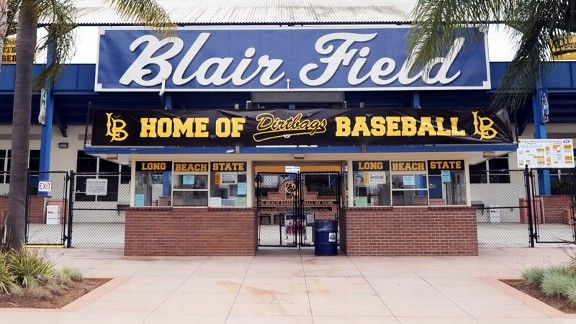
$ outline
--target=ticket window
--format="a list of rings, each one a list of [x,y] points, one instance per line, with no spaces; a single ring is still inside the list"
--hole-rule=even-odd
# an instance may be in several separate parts
[[[149,162],[143,161],[136,162],[135,184],[134,207],[142,207],[161,206],[166,205],[165,201],[166,197],[170,197],[171,192],[172,162],[163,162],[153,161]]]
[[[210,190],[209,207],[246,207],[248,203],[247,200],[247,183],[246,162],[216,162],[211,164]]]
[[[389,161],[353,161],[354,183],[353,182],[354,193],[354,207],[391,206],[390,192],[390,178]]]
[[[209,182],[208,162],[174,162],[174,170],[172,196],[171,204],[175,207],[204,207],[208,206]]]
[[[428,206],[428,190],[426,168],[426,161],[395,161],[391,163],[392,202],[393,206]]]
[[[464,160],[430,160],[428,163],[429,189],[430,205],[467,205],[466,181],[464,165]]]

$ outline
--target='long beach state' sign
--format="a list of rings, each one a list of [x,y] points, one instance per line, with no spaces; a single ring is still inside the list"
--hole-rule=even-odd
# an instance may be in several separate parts
[[[273,91],[297,90],[302,91],[327,90],[403,90],[426,89],[490,89],[490,81],[485,36],[477,29],[471,28],[463,29],[444,54],[430,61],[427,68],[415,66],[406,53],[406,42],[410,29],[405,27],[354,27],[338,28],[333,27],[236,28],[200,27],[179,29],[174,37],[165,37],[146,29],[114,28],[102,28],[100,34],[99,55],[95,87],[96,91]]]

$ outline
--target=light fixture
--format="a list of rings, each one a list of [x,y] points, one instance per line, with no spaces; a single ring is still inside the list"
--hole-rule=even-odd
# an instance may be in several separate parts
[[[497,156],[496,152],[492,151],[484,151],[483,154],[483,158],[492,158]]]
[[[63,149],[67,149],[69,147],[69,143],[67,142],[59,142],[58,144],[58,148]]]

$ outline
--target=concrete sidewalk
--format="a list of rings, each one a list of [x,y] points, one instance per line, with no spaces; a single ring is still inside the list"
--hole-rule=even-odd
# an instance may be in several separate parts
[[[281,323],[492,323],[521,324],[576,323],[576,316],[562,314],[499,283],[495,278],[518,278],[521,270],[529,266],[558,264],[568,259],[564,250],[556,248],[520,249],[485,249],[476,257],[314,257],[312,249],[296,250],[261,250],[256,257],[176,257],[134,258],[122,257],[121,251],[63,250],[46,250],[47,254],[60,266],[65,265],[75,266],[83,271],[86,277],[115,277],[113,281],[61,310],[20,310],[0,309],[0,323]]]

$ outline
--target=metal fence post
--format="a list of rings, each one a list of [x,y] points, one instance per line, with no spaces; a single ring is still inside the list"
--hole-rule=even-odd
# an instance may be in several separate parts
[[[25,233],[24,242],[28,244],[29,232],[29,214],[30,194],[30,171],[31,170],[27,169],[26,174],[26,188],[25,193],[26,191],[25,212],[25,216],[24,214],[25,220]]]
[[[73,224],[73,212],[74,208],[73,207],[74,203],[75,191],[75,172],[71,170],[67,176],[67,180],[69,181],[69,185],[68,212],[68,217],[67,232],[66,239],[67,237],[66,247],[71,249],[72,236],[73,228],[72,230]]]
[[[530,185],[531,184],[530,177],[530,172],[527,165],[526,165],[524,170],[525,178],[526,196],[528,212],[529,233],[530,243],[530,247],[535,247],[535,243],[534,241],[535,237],[534,232],[534,221],[532,209],[532,201]]]

